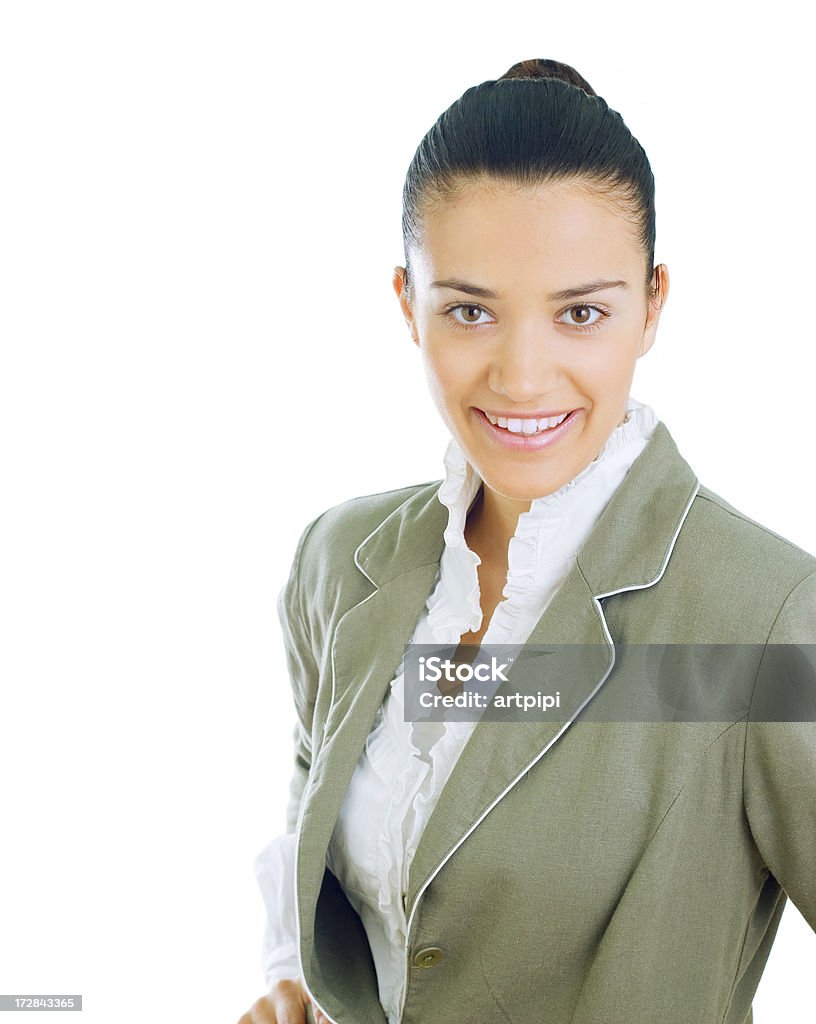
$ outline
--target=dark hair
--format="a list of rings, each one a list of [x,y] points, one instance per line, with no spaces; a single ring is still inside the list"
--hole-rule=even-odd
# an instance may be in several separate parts
[[[565,180],[582,181],[603,195],[631,222],[644,251],[647,268],[645,282],[648,291],[651,286],[655,238],[654,178],[647,156],[622,119],[572,66],[552,60],[536,59],[517,62],[500,78],[470,88],[441,115],[423,138],[409,166],[403,192],[402,227],[409,292],[412,287],[412,274],[409,263],[411,247],[422,243],[422,214],[435,201],[456,197],[470,183],[487,176],[521,187]]]

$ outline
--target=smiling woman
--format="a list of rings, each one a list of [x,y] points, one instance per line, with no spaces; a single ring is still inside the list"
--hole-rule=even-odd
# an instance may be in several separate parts
[[[304,528],[278,603],[297,718],[287,831],[258,854],[257,873],[268,911],[264,953],[268,990],[240,1024],[306,1020],[381,1023],[507,1020],[522,1024],[745,1024],[788,897],[816,929],[816,657],[816,558],[735,509],[699,480],[652,407],[630,395],[636,363],[652,347],[669,290],[668,268],[654,264],[654,182],[647,157],[624,123],[573,68],[551,60],[529,60],[465,92],[430,128],[411,162],[404,189],[405,265],[394,269],[393,287],[448,434],[443,479],[358,498],[326,510]],[[559,693],[558,719],[519,715],[511,730],[493,719],[417,718],[407,713],[413,652],[451,648],[462,661],[491,643],[550,655],[533,670],[533,691]],[[659,649],[657,687],[630,651],[643,645]],[[518,684],[512,670],[500,687],[509,699]]]

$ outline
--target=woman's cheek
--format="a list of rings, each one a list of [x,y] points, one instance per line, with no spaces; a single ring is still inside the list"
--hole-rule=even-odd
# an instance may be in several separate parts
[[[450,353],[440,349],[429,346],[424,351],[424,358],[427,378],[432,391],[438,396],[442,397],[449,392],[457,379],[457,363]]]

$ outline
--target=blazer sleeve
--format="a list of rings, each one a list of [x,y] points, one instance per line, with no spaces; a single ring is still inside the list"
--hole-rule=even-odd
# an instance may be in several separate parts
[[[294,760],[286,812],[286,831],[266,845],[254,859],[255,876],[265,904],[266,916],[262,946],[262,967],[268,989],[281,978],[297,978],[300,974],[297,934],[295,882],[296,834],[300,807],[311,765],[311,729],[318,682],[318,673],[301,596],[301,564],[307,539],[319,516],[307,525],[298,541],[288,578],[277,599],[277,611],[283,635],[284,649],[296,716],[293,734]]]
[[[286,832],[296,832],[301,802],[308,779],[311,763],[311,734],[319,677],[319,672],[302,597],[302,565],[309,535],[321,516],[317,516],[307,525],[298,540],[289,576],[277,599],[277,612],[282,632],[285,655],[296,716],[293,732],[294,760],[286,812]]]
[[[816,571],[799,582],[782,605],[766,644],[754,688],[746,729],[743,787],[744,804],[752,835],[766,865],[815,932],[816,928]]]

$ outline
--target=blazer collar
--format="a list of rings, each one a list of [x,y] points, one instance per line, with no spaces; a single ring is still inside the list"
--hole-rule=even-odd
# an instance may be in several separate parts
[[[457,761],[424,830],[411,863],[406,906],[409,932],[418,901],[434,876],[495,805],[566,730],[607,679],[615,660],[615,651],[598,599],[619,591],[651,586],[661,578],[700,483],[661,420],[605,509],[562,584],[531,633],[527,643],[554,645],[547,663],[548,682],[561,693],[564,722],[526,720],[513,723],[512,730],[487,720],[478,722]],[[321,986],[319,959],[313,957],[317,900],[324,874],[326,850],[344,798],[378,710],[399,667],[405,649],[437,577],[448,510],[437,500],[438,481],[418,489],[356,548],[355,563],[373,585],[372,593],[344,613],[336,625],[332,645],[332,700],[313,763],[301,813],[297,860],[298,914],[301,962],[307,972],[306,981]]]
[[[595,597],[622,587],[643,586],[657,577],[666,562],[677,529],[692,494],[698,486],[697,477],[681,454],[664,422],[659,420],[646,447],[634,462],[577,557],[578,563]],[[444,545],[443,535],[447,522],[448,511],[437,499],[439,480],[420,490],[395,510],[359,545],[355,553],[355,563],[376,586],[383,586],[405,572],[430,564],[438,565]]]

